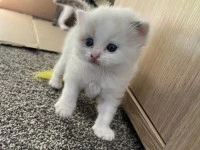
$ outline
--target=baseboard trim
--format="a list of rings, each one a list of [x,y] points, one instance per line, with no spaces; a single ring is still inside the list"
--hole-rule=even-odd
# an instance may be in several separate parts
[[[137,100],[132,93],[129,88],[128,88],[123,101],[123,106],[134,127],[138,134],[146,150],[160,150],[164,149],[165,145],[164,141],[163,140],[157,131],[147,115]]]

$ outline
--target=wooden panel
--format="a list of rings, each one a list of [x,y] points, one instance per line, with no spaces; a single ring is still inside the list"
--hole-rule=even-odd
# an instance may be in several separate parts
[[[128,89],[123,101],[123,106],[130,119],[136,130],[146,150],[160,150],[164,148],[165,144],[160,136],[157,132],[140,105],[132,94],[130,90]]]
[[[166,144],[165,150],[199,150],[200,148],[200,118],[199,120],[200,112],[200,93],[198,97],[199,100],[194,104],[192,106],[188,113],[180,124],[181,124],[179,129],[174,132],[173,136],[167,145]],[[199,81],[200,83],[200,80]]]
[[[144,48],[144,52],[139,63],[139,70],[135,78],[131,84],[131,88],[140,103],[167,144],[170,138],[179,126],[181,121],[185,116],[193,104],[198,100],[198,96],[200,89],[200,85],[198,81],[200,77],[199,73],[200,71],[200,1],[196,0],[131,0],[127,1],[123,0],[116,0],[116,5],[120,5],[132,7],[143,16],[149,20],[151,24],[151,28],[149,45]]]

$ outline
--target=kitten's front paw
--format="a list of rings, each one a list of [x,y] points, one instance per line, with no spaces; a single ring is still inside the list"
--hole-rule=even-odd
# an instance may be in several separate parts
[[[113,130],[109,127],[102,127],[94,125],[92,128],[96,136],[103,139],[103,140],[107,140],[110,141],[114,139],[115,138],[115,134]]]
[[[69,117],[73,114],[75,107],[76,106],[72,106],[64,103],[63,101],[59,100],[55,105],[55,110],[56,114],[60,116],[61,117],[65,117],[63,118],[68,117]]]
[[[69,27],[63,24],[61,24],[60,27],[62,30],[68,30],[69,28]]]
[[[49,82],[49,84],[52,88],[57,89],[62,89],[63,84],[62,86],[62,80],[57,80],[53,78],[51,78]]]

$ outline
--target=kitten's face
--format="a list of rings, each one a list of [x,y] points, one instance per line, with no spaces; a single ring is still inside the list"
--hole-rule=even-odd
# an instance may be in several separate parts
[[[105,66],[124,65],[122,64],[132,63],[137,60],[139,55],[141,46],[145,43],[148,30],[148,24],[143,24],[136,19],[132,11],[128,9],[114,8],[106,8],[102,7],[88,13],[81,11],[77,13],[78,24],[79,30],[79,44],[78,46],[80,57],[91,64]]]

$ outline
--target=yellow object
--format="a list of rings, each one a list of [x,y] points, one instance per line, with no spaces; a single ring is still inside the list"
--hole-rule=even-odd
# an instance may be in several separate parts
[[[54,70],[49,70],[45,71],[37,72],[34,74],[34,78],[37,79],[41,79],[48,80],[52,77],[53,71]]]

